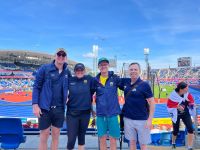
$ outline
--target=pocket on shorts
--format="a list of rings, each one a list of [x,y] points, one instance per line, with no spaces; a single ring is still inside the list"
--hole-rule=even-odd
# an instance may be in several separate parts
[[[49,116],[49,111],[44,109],[41,109],[42,114],[41,115],[42,118],[48,118]]]
[[[56,108],[51,110],[54,117],[57,118],[64,118],[64,109],[62,108]]]

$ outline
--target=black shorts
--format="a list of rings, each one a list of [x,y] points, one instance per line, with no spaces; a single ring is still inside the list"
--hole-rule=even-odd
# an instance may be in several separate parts
[[[46,129],[52,125],[53,126],[58,128],[62,128],[63,127],[64,119],[64,107],[58,107],[54,108],[51,108],[49,111],[44,109],[41,109],[42,113],[41,117],[39,119],[39,129],[42,130]]]

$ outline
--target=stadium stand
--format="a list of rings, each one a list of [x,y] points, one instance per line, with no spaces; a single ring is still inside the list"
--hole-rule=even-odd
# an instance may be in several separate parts
[[[154,72],[157,73],[158,77],[161,78],[174,78],[172,79],[181,78],[185,78],[183,79],[192,78],[200,78],[200,67],[186,67],[182,68],[176,68],[160,69],[154,69]]]
[[[1,50],[0,53],[0,69],[11,70],[12,70],[31,71],[33,71],[32,72],[36,70],[43,64],[49,63],[54,59],[54,55],[47,54],[38,52],[33,52],[25,50]],[[76,63],[75,61],[68,59],[68,65],[69,69],[73,71],[73,68]],[[90,69],[86,67],[86,69],[89,73]]]

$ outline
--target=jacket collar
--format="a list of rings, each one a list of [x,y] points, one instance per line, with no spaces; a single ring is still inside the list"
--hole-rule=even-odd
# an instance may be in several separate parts
[[[56,66],[55,65],[55,60],[53,60],[51,64],[50,70],[52,71],[57,70]],[[66,63],[64,63],[63,66],[63,70],[65,70],[66,69],[68,64]]]
[[[112,71],[108,71],[108,78],[110,78],[113,74],[114,76],[114,72]],[[98,73],[96,77],[99,81],[100,77],[101,73]]]

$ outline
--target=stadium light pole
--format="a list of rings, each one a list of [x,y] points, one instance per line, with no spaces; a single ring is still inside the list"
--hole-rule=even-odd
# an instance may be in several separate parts
[[[148,58],[150,50],[148,49],[150,48],[144,48],[144,52],[146,65],[147,75],[147,80],[149,80],[149,73],[150,71]]]
[[[97,69],[97,63],[98,53],[98,49],[99,49],[98,45],[93,45],[93,57],[94,55],[93,60],[93,68],[94,74],[96,77]]]

